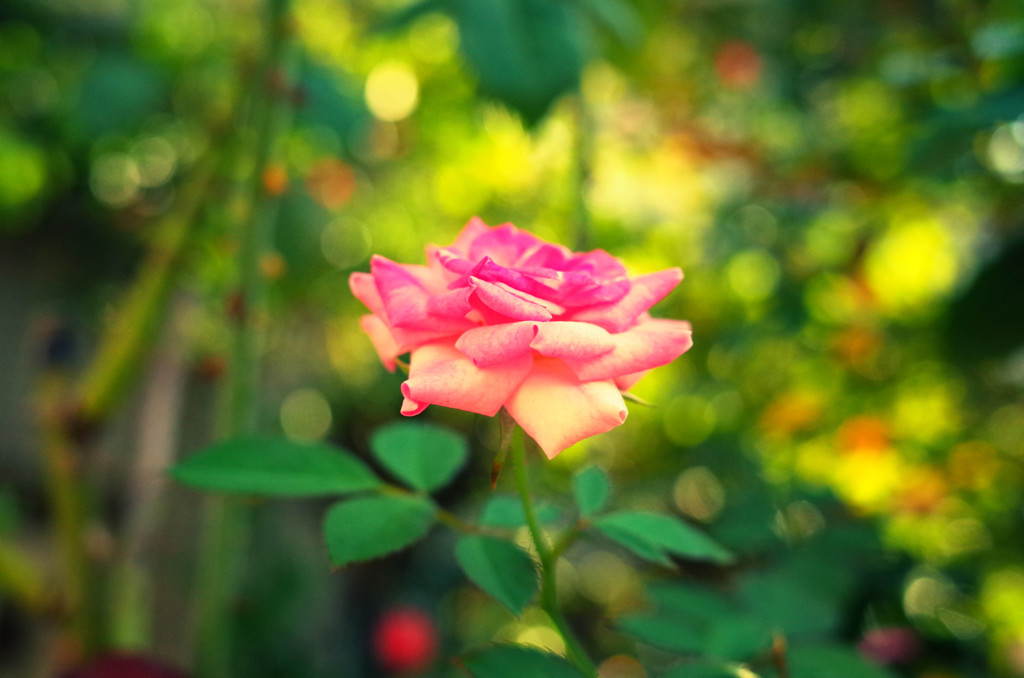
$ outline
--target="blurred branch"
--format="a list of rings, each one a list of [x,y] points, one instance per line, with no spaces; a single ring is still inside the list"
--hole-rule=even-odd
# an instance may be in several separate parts
[[[212,162],[208,160],[195,168],[184,184],[173,211],[158,224],[137,278],[120,309],[105,329],[97,354],[82,378],[79,393],[81,410],[78,414],[84,423],[91,424],[106,416],[135,381],[159,331],[167,306],[168,297],[181,270],[188,244],[213,176]]]
[[[45,614],[54,610],[55,601],[42,574],[38,563],[26,553],[11,543],[0,540],[0,590],[26,609],[38,614]]]
[[[51,373],[42,379],[38,405],[48,488],[72,627],[80,650],[87,656],[104,647],[106,630],[101,598],[97,589],[99,574],[86,549],[86,528],[91,515],[88,498],[82,483],[84,448],[91,432],[118,404],[136,380],[149,353],[166,313],[167,302],[183,263],[199,212],[211,182],[211,163],[206,162],[194,168],[185,181],[173,210],[159,222],[138,276],[120,309],[106,328],[97,353],[81,380],[74,400],[69,402],[68,393],[73,389],[62,375]]]
[[[590,213],[586,198],[591,187],[594,150],[595,122],[583,92],[580,88],[573,98],[576,127],[573,164],[572,189],[574,193],[573,212],[572,218],[573,230],[574,250],[580,251],[588,249],[590,242]]]
[[[57,550],[63,572],[64,596],[77,649],[88,657],[102,646],[102,628],[99,597],[95,583],[96,571],[87,553],[86,544],[87,504],[82,479],[81,461],[68,419],[65,403],[66,384],[62,375],[51,373],[44,377],[41,383],[38,408],[47,486],[53,518]]]
[[[267,282],[260,265],[264,255],[270,250],[279,203],[280,190],[264,181],[271,167],[275,142],[289,125],[287,113],[292,98],[286,73],[291,43],[291,26],[289,20],[290,0],[266,0],[266,50],[254,93],[254,112],[255,148],[248,207],[240,221],[239,288],[232,302],[234,327],[232,358],[225,387],[225,402],[219,434],[226,437],[257,432],[261,360],[268,315],[266,299]],[[221,678],[232,674],[233,635],[231,605],[247,539],[248,525],[248,508],[238,501],[225,497],[212,497],[207,500],[203,529],[196,596],[197,632],[196,667],[199,678]]]

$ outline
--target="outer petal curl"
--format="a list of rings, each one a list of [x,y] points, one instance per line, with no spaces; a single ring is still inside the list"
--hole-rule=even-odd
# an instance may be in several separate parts
[[[390,372],[394,372],[396,368],[396,359],[401,353],[400,347],[394,338],[386,323],[376,316],[367,314],[360,318],[360,326],[368,335],[382,363]]]
[[[540,358],[534,360],[533,369],[505,405],[510,415],[538,444],[550,460],[563,450],[582,439],[605,432],[623,423],[627,416],[627,409],[619,391],[611,381],[581,382],[560,360]]]
[[[566,363],[579,378],[586,381],[618,378],[670,363],[692,347],[692,331],[689,322],[649,318],[624,333],[610,335],[616,348],[601,356],[588,360],[566,359]]]
[[[490,367],[478,367],[450,343],[439,342],[424,345],[412,351],[409,377],[402,385],[402,392],[406,400],[402,410],[403,415],[417,414],[430,404],[454,408],[494,417],[510,396],[529,374],[533,363],[532,355],[527,353]]]
[[[349,278],[349,285],[353,295],[367,307],[374,314],[382,317],[386,317],[384,305],[372,275],[367,273],[359,272],[353,272]]]

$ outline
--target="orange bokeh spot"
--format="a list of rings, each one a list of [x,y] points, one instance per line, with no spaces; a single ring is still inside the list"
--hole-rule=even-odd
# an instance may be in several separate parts
[[[340,207],[349,201],[354,193],[356,185],[356,177],[354,171],[346,164],[335,158],[326,158],[315,163],[310,170],[306,178],[306,186],[309,193],[318,203],[330,209]]]
[[[763,68],[763,62],[757,51],[747,43],[739,40],[726,42],[714,54],[714,68],[719,79],[724,85],[736,89],[746,89],[756,84],[760,78]]]
[[[800,392],[792,392],[779,395],[764,411],[760,419],[760,425],[767,435],[784,436],[789,435],[809,428],[818,421],[822,410],[822,404],[820,399],[808,393]]]
[[[888,426],[877,417],[869,415],[851,417],[841,426],[837,434],[837,442],[840,449],[846,452],[859,452],[878,453],[888,448],[890,443],[890,434]]]
[[[269,196],[278,196],[284,193],[288,186],[288,177],[286,169],[282,165],[274,164],[266,167],[263,173],[262,180],[264,189]]]
[[[286,266],[284,259],[277,252],[270,252],[262,256],[259,263],[261,272],[266,278],[275,280],[281,278],[285,272]]]

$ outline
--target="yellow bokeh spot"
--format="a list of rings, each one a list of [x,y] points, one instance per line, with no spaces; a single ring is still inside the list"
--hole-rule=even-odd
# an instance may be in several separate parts
[[[90,170],[90,186],[95,196],[102,202],[114,207],[123,207],[134,201],[139,195],[141,180],[138,166],[135,160],[127,154],[121,153],[108,153],[97,158],[93,163]]]
[[[334,2],[333,0],[300,0],[296,4],[294,14],[305,49],[329,63],[339,66],[345,66],[350,59],[350,51],[354,49],[355,42],[352,38],[353,27],[346,4]]]
[[[1024,632],[1024,570],[1018,567],[1008,567],[991,572],[982,583],[979,599],[984,615],[997,626],[1018,633]]]
[[[676,505],[683,513],[700,521],[709,522],[721,511],[725,504],[725,492],[721,483],[711,470],[706,467],[701,466],[685,470],[677,478],[673,487],[673,498]]]
[[[37,197],[44,187],[47,179],[46,157],[42,150],[1,129],[0,130],[0,207],[16,207]]]
[[[737,253],[730,260],[726,268],[726,274],[730,287],[736,296],[745,301],[756,302],[769,298],[776,290],[780,277],[780,268],[774,257],[767,251],[756,249],[752,249]]]
[[[405,119],[415,110],[419,101],[419,82],[416,76],[406,64],[397,61],[380,64],[371,71],[365,85],[365,100],[368,107],[375,117],[386,122],[395,122]]]
[[[883,310],[896,318],[908,313],[916,313],[951,290],[956,279],[958,268],[956,244],[948,231],[937,218],[922,217],[916,219],[896,222],[872,248],[868,255],[865,267],[867,283]]]
[[[945,435],[956,431],[960,425],[960,398],[955,382],[944,382],[935,377],[920,377],[907,381],[901,389],[893,408],[892,422],[895,433],[901,437],[926,443],[933,442]]]
[[[579,575],[580,589],[585,596],[607,607],[622,610],[636,605],[641,594],[641,583],[637,574],[624,560],[607,551],[595,551],[586,555],[580,562],[577,569]]]
[[[833,467],[833,485],[842,498],[855,507],[867,513],[874,513],[887,509],[892,496],[899,490],[903,483],[904,466],[898,455],[890,450],[877,453],[857,453],[844,456]]]
[[[801,444],[796,450],[795,467],[796,473],[803,479],[811,483],[824,486],[829,484],[835,471],[835,462],[834,448],[824,437]]]
[[[558,631],[552,628],[546,615],[540,609],[528,609],[523,614],[521,618],[499,629],[495,635],[495,640],[512,642],[537,648],[563,656],[566,652],[565,643]]]
[[[291,392],[284,400],[280,409],[280,420],[282,428],[286,436],[294,440],[307,441],[314,441],[322,439],[330,428],[332,421],[332,416],[329,404],[321,393],[315,389],[303,388]]]

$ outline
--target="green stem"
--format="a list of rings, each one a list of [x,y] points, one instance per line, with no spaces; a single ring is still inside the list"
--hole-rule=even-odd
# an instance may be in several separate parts
[[[275,142],[287,124],[288,97],[281,89],[290,45],[288,24],[289,0],[266,0],[267,48],[256,91],[254,112],[255,148],[247,216],[242,222],[239,257],[239,289],[236,296],[232,358],[225,387],[225,402],[220,429],[223,438],[255,433],[258,427],[261,359],[267,322],[267,281],[260,267],[261,259],[271,248],[279,201],[264,185],[265,172],[271,164]],[[222,678],[232,675],[233,635],[232,601],[246,546],[249,521],[248,507],[239,501],[224,497],[211,497],[207,504],[197,585],[197,630],[196,667],[199,678]]]
[[[529,487],[525,461],[525,446],[524,441],[512,445],[511,458],[517,488],[523,508],[528,528],[540,562],[541,572],[541,607],[547,614],[565,642],[568,658],[587,676],[597,676],[597,669],[575,636],[563,614],[558,602],[556,574],[557,556],[548,543],[538,521]]]

